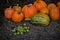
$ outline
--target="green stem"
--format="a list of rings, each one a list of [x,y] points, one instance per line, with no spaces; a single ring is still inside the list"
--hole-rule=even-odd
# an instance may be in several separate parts
[[[32,19],[28,18],[23,20],[27,20],[30,21]]]
[[[19,9],[18,14],[21,14],[21,11]]]

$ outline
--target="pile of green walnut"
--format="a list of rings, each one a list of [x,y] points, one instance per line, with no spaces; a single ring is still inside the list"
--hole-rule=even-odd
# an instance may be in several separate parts
[[[26,32],[29,32],[30,30],[30,29],[25,23],[23,27],[22,26],[18,26],[11,30],[11,32],[15,35],[22,35]]]

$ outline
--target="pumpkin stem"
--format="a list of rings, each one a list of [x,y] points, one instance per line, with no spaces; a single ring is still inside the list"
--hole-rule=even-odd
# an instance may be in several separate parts
[[[22,12],[19,10],[18,13],[19,14]]]
[[[19,6],[19,4],[16,5]]]
[[[40,0],[35,0],[38,2]]]
[[[12,8],[12,6],[8,7],[11,8]]]
[[[36,2],[43,1],[41,0],[36,0]]]
[[[32,6],[32,4],[29,4],[28,7]]]

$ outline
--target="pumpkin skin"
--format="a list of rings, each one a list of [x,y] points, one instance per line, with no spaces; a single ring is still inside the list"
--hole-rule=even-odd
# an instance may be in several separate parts
[[[20,10],[21,12],[21,8],[18,3],[17,6],[13,6],[13,8],[15,11],[19,11]]]
[[[4,12],[4,14],[7,19],[11,19],[14,11],[10,6],[10,8],[6,8]]]
[[[42,0],[37,0],[40,1],[44,1]]]
[[[42,7],[44,8],[41,8],[40,12],[44,14],[47,14],[48,16],[49,12],[49,9],[46,7]]]
[[[60,12],[60,2],[59,3],[58,1],[57,6],[59,10],[59,14]]]
[[[47,4],[43,1],[35,1],[34,4],[37,10],[38,10],[39,12],[42,7],[47,7]]]
[[[50,15],[51,19],[56,21],[57,20],[59,19],[59,9],[56,7],[50,10]]]
[[[16,10],[12,16],[12,21],[15,22],[21,22],[22,21],[24,17],[23,13],[20,13],[20,10],[19,12],[17,11]]]
[[[60,11],[60,1],[59,3],[58,1],[57,6],[59,9]]]
[[[51,10],[51,9],[56,7],[57,6],[53,3],[49,3],[51,4],[48,4],[48,9]]]
[[[37,10],[34,5],[25,5],[22,9],[22,11],[25,17],[25,19],[29,18],[34,14],[38,11]]]

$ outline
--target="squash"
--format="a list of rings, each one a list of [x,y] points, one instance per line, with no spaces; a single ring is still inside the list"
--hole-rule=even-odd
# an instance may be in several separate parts
[[[31,18],[31,23],[35,25],[39,25],[46,26],[49,24],[50,20],[49,16],[45,14],[41,13],[40,13],[33,15]]]

